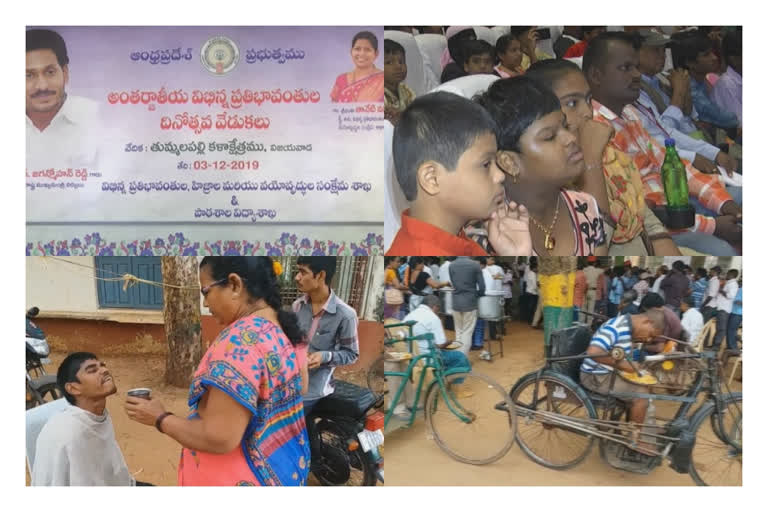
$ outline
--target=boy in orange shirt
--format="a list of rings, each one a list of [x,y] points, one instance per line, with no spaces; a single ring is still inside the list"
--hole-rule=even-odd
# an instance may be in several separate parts
[[[503,184],[504,174],[495,163],[497,150],[494,121],[481,106],[461,96],[445,92],[436,92],[417,98],[402,114],[393,134],[393,156],[398,182],[405,196],[411,203],[410,208],[402,213],[401,227],[386,255],[475,256],[488,255],[484,249],[465,235],[463,228],[470,221],[485,220],[490,244],[499,255],[531,255],[532,246],[528,225],[528,213],[524,206],[506,202]]]

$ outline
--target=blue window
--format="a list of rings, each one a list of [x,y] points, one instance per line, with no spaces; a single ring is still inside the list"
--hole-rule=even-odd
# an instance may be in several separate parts
[[[97,287],[99,304],[100,308],[120,308],[160,310],[163,306],[163,295],[161,287],[140,283],[123,290],[124,281],[111,281],[97,280]],[[161,257],[95,257],[98,278],[119,278],[126,274],[132,274],[142,279],[162,283]]]

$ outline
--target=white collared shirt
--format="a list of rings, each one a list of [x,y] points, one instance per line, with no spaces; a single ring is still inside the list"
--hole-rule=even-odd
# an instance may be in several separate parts
[[[712,307],[716,307],[716,299],[719,293],[720,283],[719,277],[715,276],[715,277],[710,278],[706,297],[710,297],[712,298],[706,306]]]
[[[84,168],[90,170],[98,169],[98,155],[104,135],[98,115],[98,103],[90,99],[68,94],[63,105],[46,128],[40,131],[26,115],[26,165],[29,172],[51,169]]]
[[[448,282],[452,284],[450,278],[449,267],[451,262],[447,260],[439,267],[439,282]]]
[[[682,315],[681,324],[682,326],[689,335],[688,341],[694,342],[698,337],[703,328],[703,317],[697,308],[690,308]]]
[[[727,281],[723,289],[724,295],[718,291],[718,294],[716,300],[716,308],[720,311],[726,312],[730,314],[732,311],[734,300],[738,291],[738,282],[735,278]]]
[[[499,276],[503,279],[503,272],[500,267],[495,265],[491,266],[488,266],[482,270],[485,284],[485,295],[500,295],[503,293],[502,284],[502,279],[494,279],[494,276]]]

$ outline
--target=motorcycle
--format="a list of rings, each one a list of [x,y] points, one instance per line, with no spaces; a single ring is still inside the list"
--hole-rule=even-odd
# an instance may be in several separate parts
[[[48,375],[44,368],[44,364],[50,364],[50,349],[44,333],[32,320],[39,314],[39,308],[33,307],[26,312],[26,409],[30,409],[47,402],[55,400],[63,396],[57,384],[56,375]]]
[[[377,480],[383,483],[383,458],[378,451],[383,442],[384,414],[378,410],[370,414],[368,412],[382,405],[382,397],[374,394],[371,390],[343,381],[334,381],[335,392],[320,400],[307,417],[307,428],[310,441],[311,457],[311,471],[323,486],[357,485],[362,486],[375,486]]]

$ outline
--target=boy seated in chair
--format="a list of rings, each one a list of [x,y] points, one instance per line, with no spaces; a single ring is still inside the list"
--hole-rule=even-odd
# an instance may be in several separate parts
[[[626,393],[650,393],[649,386],[643,382],[649,377],[642,371],[638,374],[626,358],[630,357],[632,350],[631,341],[649,341],[663,332],[665,320],[664,313],[655,309],[641,314],[631,314],[620,315],[605,322],[593,336],[587,350],[588,357],[583,360],[580,370],[580,381],[583,386],[598,394],[607,394],[611,392]],[[629,421],[636,424],[644,424],[649,402],[646,398],[629,399]],[[656,455],[653,446],[643,442],[636,442],[635,450],[648,455]],[[609,353],[617,346],[625,351],[625,358],[617,361]],[[611,386],[611,381],[614,370],[620,370]]]

